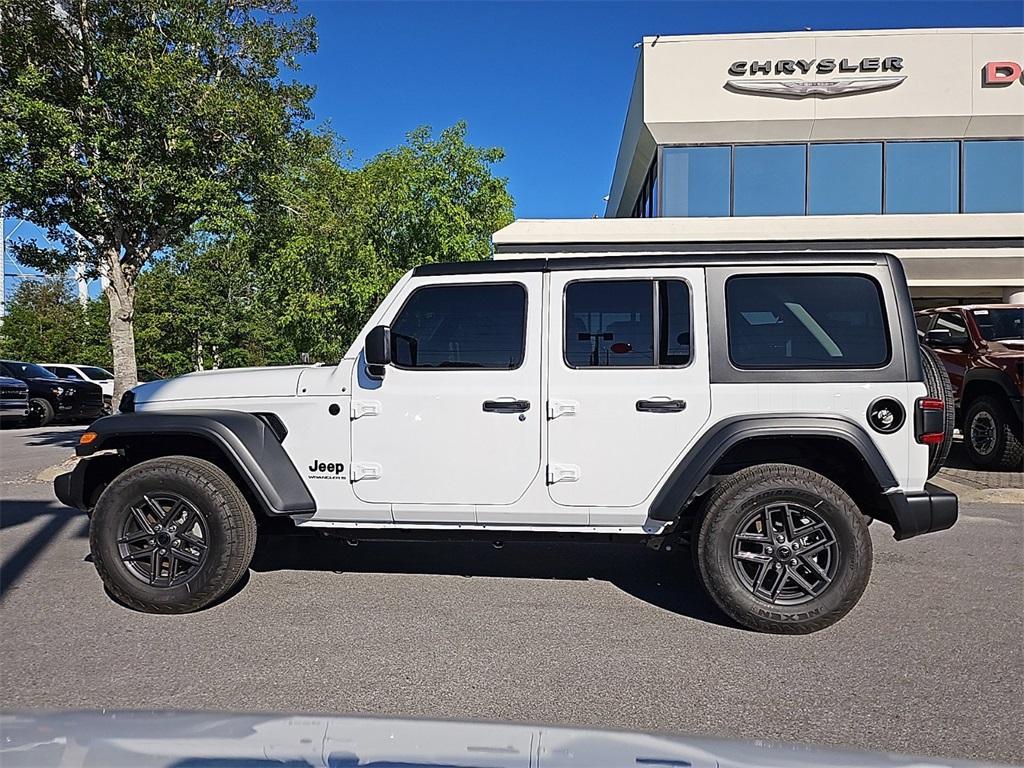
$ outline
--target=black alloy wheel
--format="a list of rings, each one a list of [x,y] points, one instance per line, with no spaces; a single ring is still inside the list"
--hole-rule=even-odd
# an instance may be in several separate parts
[[[206,561],[209,545],[209,525],[204,515],[196,505],[177,493],[165,491],[159,493],[145,494],[126,507],[117,542],[120,559],[130,573],[148,585],[156,587],[174,587],[185,583],[199,573]]]
[[[839,546],[834,532],[829,524],[808,507],[800,504],[783,502],[767,505],[748,514],[739,524],[733,539],[733,565],[737,576],[755,597],[774,605],[796,606],[805,603],[820,595],[834,582],[840,559]]]
[[[53,406],[44,398],[32,398],[29,403],[29,413],[27,419],[28,426],[39,427],[43,427],[48,425],[55,419],[55,411]]]
[[[257,529],[255,516],[243,493],[223,469],[204,459],[179,455],[151,459],[126,468],[106,486],[95,505],[90,523],[90,550],[98,573],[112,598],[131,608],[151,613],[184,613],[200,610],[216,602],[244,577],[255,550]]]
[[[833,624],[853,609],[869,582],[872,560],[872,546],[866,518],[849,494],[828,477],[805,467],[782,464],[761,464],[739,470],[721,480],[709,494],[696,524],[692,554],[700,581],[719,608],[740,625],[757,631],[790,634],[816,632]]]

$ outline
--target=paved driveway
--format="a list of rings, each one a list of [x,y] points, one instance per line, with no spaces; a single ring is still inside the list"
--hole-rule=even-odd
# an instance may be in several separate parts
[[[698,592],[682,555],[629,546],[594,544],[509,544],[500,550],[477,544],[362,544],[355,548],[331,540],[285,538],[263,539],[248,582],[225,602],[192,616],[150,616],[126,610],[106,597],[88,557],[87,519],[55,501],[49,483],[35,480],[43,469],[68,457],[77,432],[64,428],[0,432],[0,563],[0,708],[150,708],[302,711],[532,721],[802,741],[958,757],[1024,761],[1021,725],[1024,719],[1024,512],[1015,504],[969,504],[952,531],[896,544],[883,525],[872,526],[876,557],[873,578],[859,607],[837,626],[808,637],[756,635],[733,626]]]

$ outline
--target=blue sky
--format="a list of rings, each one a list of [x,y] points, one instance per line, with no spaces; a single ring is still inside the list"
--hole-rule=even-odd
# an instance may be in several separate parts
[[[861,1],[765,2],[509,2],[495,3],[473,2],[301,2],[300,11],[317,16],[321,48],[305,63],[299,77],[318,86],[313,106],[319,120],[328,119],[359,160],[400,142],[406,132],[423,123],[439,129],[463,118],[475,144],[503,146],[507,154],[497,171],[508,178],[519,218],[602,216],[638,54],[633,45],[645,35],[875,28],[1016,26],[1024,24],[1024,2],[865,2]]]
[[[508,178],[519,218],[602,216],[637,58],[634,46],[644,35],[842,29],[1024,25],[1024,3],[978,0],[921,2],[834,0],[811,2],[464,2],[300,2],[300,11],[318,17],[319,53],[305,59],[297,78],[318,86],[313,105],[317,122],[329,122],[360,161],[401,142],[407,132],[424,123],[438,130],[461,119],[468,123],[471,142],[504,148],[507,155],[496,171]],[[35,229],[23,224],[16,237],[36,236]],[[8,256],[5,272],[18,272]],[[7,221],[8,236],[17,222]],[[17,281],[8,280],[8,296]]]

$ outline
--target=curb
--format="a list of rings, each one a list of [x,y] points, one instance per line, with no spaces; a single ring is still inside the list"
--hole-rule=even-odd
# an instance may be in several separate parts
[[[976,502],[1002,504],[1024,505],[1024,489],[1016,488],[997,488],[977,489],[954,481],[940,475],[932,478],[931,482],[957,495],[961,503],[972,503]]]
[[[60,463],[51,466],[44,469],[37,474],[35,478],[36,482],[51,482],[59,475],[73,470],[79,460],[77,456],[73,455]]]

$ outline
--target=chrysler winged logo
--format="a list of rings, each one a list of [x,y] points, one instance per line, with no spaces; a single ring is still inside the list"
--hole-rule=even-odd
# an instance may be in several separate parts
[[[883,90],[895,87],[905,80],[905,75],[862,78],[842,78],[813,81],[791,80],[728,80],[725,86],[731,90],[755,94],[785,96],[799,98],[810,96],[836,96]]]

